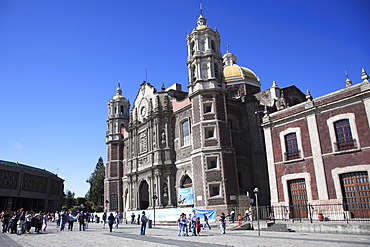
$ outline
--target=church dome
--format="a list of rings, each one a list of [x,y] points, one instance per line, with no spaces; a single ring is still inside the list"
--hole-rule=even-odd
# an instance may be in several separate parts
[[[255,80],[259,81],[259,79],[253,71],[247,68],[239,66],[240,65],[232,64],[234,65],[226,66],[224,68],[223,73],[226,80],[227,81],[243,80],[247,78],[255,79]]]
[[[112,99],[114,100],[118,99],[122,99],[126,100],[127,99],[123,96],[122,95],[122,91],[120,87],[120,83],[119,82],[118,88],[116,90],[116,94]]]
[[[120,95],[116,95],[112,98],[115,100],[116,99],[126,99],[124,96]]]

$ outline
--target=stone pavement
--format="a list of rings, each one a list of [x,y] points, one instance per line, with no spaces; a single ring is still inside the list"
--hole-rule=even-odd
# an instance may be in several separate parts
[[[234,246],[317,246],[323,247],[328,246],[370,246],[370,235],[321,234],[317,233],[277,232],[269,232],[261,231],[261,236],[259,236],[257,231],[226,231],[226,234],[220,234],[220,229],[215,227],[210,230],[202,230],[200,236],[177,236],[178,227],[174,226],[158,226],[148,229],[145,236],[140,235],[140,227],[137,225],[120,225],[118,229],[114,228],[111,234],[107,228],[102,229],[101,224],[91,223],[86,231],[79,231],[77,223],[73,231],[61,231],[57,229],[55,223],[49,223],[47,230],[41,234],[34,233],[21,235],[0,233],[0,247],[43,246],[47,247],[56,246],[74,246],[84,247],[87,246],[101,247],[107,246],[111,247],[120,246],[150,247],[155,246],[178,246],[182,247],[193,246],[211,247]]]

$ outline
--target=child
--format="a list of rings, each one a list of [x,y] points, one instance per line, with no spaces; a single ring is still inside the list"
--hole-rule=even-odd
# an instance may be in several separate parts
[[[239,214],[237,218],[238,222],[238,226],[241,226],[241,224],[243,217]]]
[[[24,221],[18,220],[17,225],[17,235],[21,235],[22,234],[23,222]]]
[[[196,226],[197,234],[199,235],[201,228],[200,219],[199,216],[196,220]]]

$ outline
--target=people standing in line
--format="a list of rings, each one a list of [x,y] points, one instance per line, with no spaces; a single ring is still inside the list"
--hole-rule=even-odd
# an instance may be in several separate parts
[[[9,233],[14,234],[16,233],[17,223],[19,219],[19,217],[18,212],[14,211],[12,216],[11,219],[11,232]]]
[[[118,211],[117,210],[115,217],[116,224],[115,227],[118,228],[120,221],[120,215]]]
[[[85,217],[86,217],[83,212],[84,211],[81,211],[78,216],[77,219],[78,217],[79,227],[80,232],[81,230],[82,228],[84,232],[85,230]]]
[[[94,223],[94,217],[95,219],[93,212],[90,217],[92,223]],[[90,222],[90,221],[89,220],[89,222]]]
[[[46,231],[48,223],[48,215],[45,211],[42,216],[43,218],[43,231]]]
[[[221,234],[225,234],[226,232],[226,217],[224,213],[222,213],[219,220],[220,222],[221,230]]]
[[[68,216],[68,229],[69,231],[73,231],[73,225],[75,220],[75,216],[73,212],[74,211],[70,211],[70,212]]]
[[[26,214],[25,219],[26,217],[26,231],[29,235],[30,234],[30,230],[32,226],[33,212],[31,211],[27,211]]]
[[[200,219],[198,216],[196,220],[196,226],[197,234],[198,236],[201,230],[201,226]]]
[[[19,216],[19,220],[18,225],[20,234],[21,234],[25,233],[26,229],[25,218],[26,213],[22,207],[19,211],[20,211]]]
[[[39,235],[40,231],[42,231],[42,222],[43,224],[42,212],[38,212],[40,213],[35,214],[36,221],[36,225],[35,230]]]
[[[114,221],[115,223],[115,218],[113,214],[114,213],[110,213],[110,214],[108,218],[108,224],[110,232],[112,232]]]
[[[196,226],[197,222],[197,219],[195,211],[192,212],[194,213],[191,219],[192,223],[192,235],[195,236],[197,235],[196,230],[197,224]]]
[[[230,213],[230,218],[232,223],[234,223],[235,219],[235,210],[233,207]]]
[[[6,212],[2,215],[1,220],[3,224],[2,233],[6,233],[8,230],[9,221],[10,217],[10,210],[6,210]]]
[[[102,228],[105,228],[106,220],[107,220],[107,216],[106,212],[104,212],[102,217],[103,225],[102,223]]]
[[[135,222],[135,215],[133,212],[131,215],[131,224],[134,224]]]
[[[145,235],[146,225],[148,221],[148,219],[146,215],[145,216],[145,211],[142,212],[141,221],[141,230],[140,235]]]
[[[203,228],[204,230],[207,225],[210,230],[211,228],[208,222],[208,218],[206,214],[204,214],[204,221]]]
[[[184,225],[183,218],[183,213],[182,213],[179,218],[178,221],[178,228],[179,226],[178,236],[183,236],[184,233],[183,228],[183,223]]]

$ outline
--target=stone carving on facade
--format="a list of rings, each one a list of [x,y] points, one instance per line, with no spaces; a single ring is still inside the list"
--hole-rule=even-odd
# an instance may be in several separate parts
[[[45,193],[47,188],[47,183],[48,179],[44,177],[28,174],[25,173],[23,177],[22,185],[22,189],[26,191],[43,192]]]
[[[153,141],[152,139],[153,145],[153,149],[155,149],[156,145],[156,134],[157,133],[153,132]]]
[[[19,173],[17,172],[12,171],[0,170],[0,188],[7,189],[17,189],[18,180],[19,176]]]
[[[143,133],[140,133],[139,137],[140,143],[140,148],[139,146],[140,153],[144,153],[148,151],[147,148],[147,133],[145,132],[141,132]]]
[[[60,185],[61,185],[58,181],[52,180],[50,182],[50,193],[55,195],[59,195],[60,193]]]
[[[148,163],[148,159],[149,158],[145,157],[138,160],[139,165],[142,165]]]
[[[162,139],[161,142],[164,147],[166,144],[166,137],[165,130],[162,130],[161,139]]]

